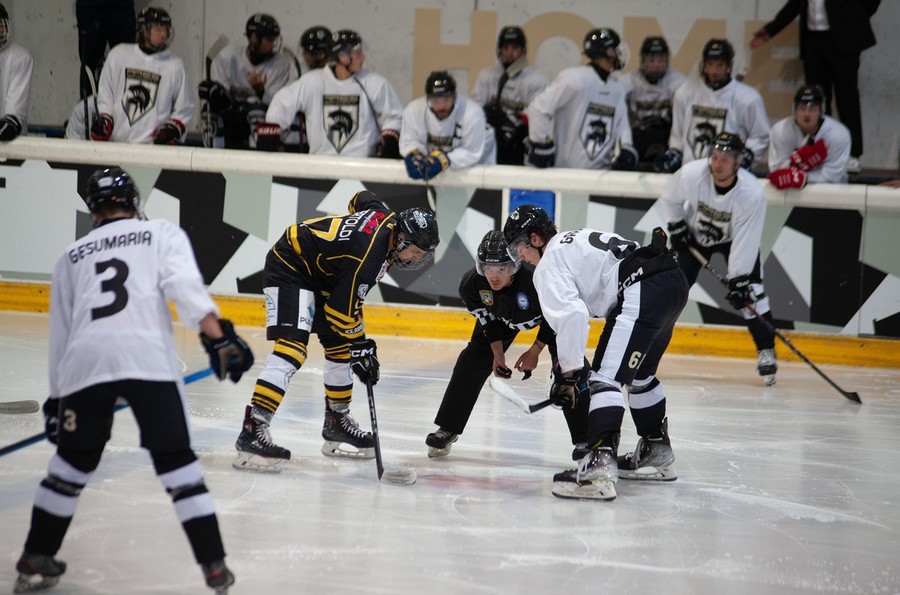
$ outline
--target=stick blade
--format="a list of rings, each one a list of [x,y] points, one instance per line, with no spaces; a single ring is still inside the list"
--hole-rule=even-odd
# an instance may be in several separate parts
[[[7,414],[30,414],[39,411],[40,405],[36,400],[23,400],[22,401],[0,402],[0,413]]]
[[[532,412],[528,403],[510,386],[505,382],[494,376],[491,376],[489,383],[490,388],[513,404],[527,414],[531,414]]]
[[[857,392],[853,392],[842,391],[841,394],[849,400],[858,404],[862,404],[861,398],[859,396]]]
[[[207,60],[212,61],[227,44],[228,44],[229,40],[226,35],[222,34],[216,40],[210,48],[206,55]]]
[[[413,485],[417,480],[417,476],[414,470],[408,467],[388,467],[384,469],[380,479],[383,482],[398,485]]]

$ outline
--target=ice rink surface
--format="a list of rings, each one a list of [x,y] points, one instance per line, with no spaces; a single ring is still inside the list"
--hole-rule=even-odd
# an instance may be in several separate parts
[[[611,593],[714,594],[900,593],[900,371],[820,366],[840,387],[861,394],[863,406],[848,402],[803,363],[782,364],[775,387],[764,388],[752,361],[667,355],[658,374],[667,390],[669,423],[679,479],[670,483],[620,481],[613,502],[560,500],[549,493],[553,473],[574,466],[563,415],[552,408],[528,416],[485,386],[464,434],[446,459],[427,459],[425,441],[462,342],[377,338],[383,378],[375,388],[384,464],[410,466],[419,475],[415,486],[378,483],[374,460],[330,459],[320,454],[323,413],[322,350],[313,340],[307,365],[296,375],[272,426],[273,439],[294,453],[288,468],[276,475],[233,470],[231,463],[244,409],[269,348],[261,328],[238,328],[254,349],[258,363],[238,385],[207,378],[186,387],[195,446],[216,506],[237,594],[406,594]],[[155,476],[128,410],[117,412],[112,441],[84,494],[60,555],[70,566],[53,594],[208,593],[169,500]],[[0,592],[11,592],[15,564],[28,530],[32,498],[53,450],[43,441],[0,458]],[[43,399],[47,391],[47,316],[0,312],[0,400]],[[41,414],[0,415],[0,447],[43,431]],[[205,355],[194,334],[179,331],[179,350],[186,374],[208,366]],[[545,353],[535,379],[514,384],[532,401],[542,400],[549,367]],[[365,389],[357,384],[352,411],[362,427],[369,428]],[[632,450],[637,439],[627,413],[619,452]],[[513,345],[512,362],[523,349]]]

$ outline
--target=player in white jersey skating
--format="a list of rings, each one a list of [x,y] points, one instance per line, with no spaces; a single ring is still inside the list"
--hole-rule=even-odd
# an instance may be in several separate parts
[[[588,31],[583,42],[583,50],[590,62],[586,65],[565,69],[531,102],[526,110],[529,123],[529,163],[541,168],[550,166],[579,168],[633,170],[639,157],[633,145],[623,85],[610,74],[621,66],[618,50],[620,42],[618,34],[608,27]]]
[[[288,129],[297,112],[304,112],[310,154],[399,158],[398,146],[403,107],[394,89],[384,77],[364,68],[365,54],[362,38],[354,31],[344,29],[333,33],[331,44],[331,63],[326,67],[308,73],[275,94],[266,115],[266,127],[257,129],[257,143],[260,148],[274,148],[281,144],[283,132]]]
[[[268,105],[276,92],[299,77],[299,65],[281,50],[280,26],[273,16],[259,12],[249,18],[245,27],[246,44],[236,43],[226,46],[212,61],[210,74],[211,80],[201,82],[199,86],[199,98],[207,102],[212,112],[209,117],[216,119],[216,126],[206,135],[212,138],[212,147],[251,148],[256,145],[253,136],[257,124],[264,119]]]
[[[493,127],[496,141],[498,164],[523,165],[526,150],[525,141],[528,137],[528,123],[523,111],[534,97],[548,85],[548,80],[539,71],[528,65],[526,57],[527,41],[523,30],[516,26],[505,26],[499,32],[496,51],[498,63],[480,71],[469,99],[483,106],[487,123]]]
[[[763,157],[769,144],[770,129],[762,97],[754,88],[731,78],[734,55],[733,46],[726,39],[710,39],[703,48],[700,68],[701,80],[689,81],[677,90],[673,99],[673,121],[666,154],[657,159],[655,166],[657,172],[673,173],[684,163],[699,159],[704,160],[710,155],[713,140],[720,132],[730,132],[746,139],[742,165],[748,170]]]
[[[209,354],[211,366],[221,381],[227,376],[236,383],[253,362],[252,352],[236,334],[230,322],[219,319],[217,307],[206,292],[187,233],[166,220],[147,221],[141,217],[140,198],[131,177],[118,167],[98,170],[90,177],[85,198],[95,229],[69,246],[54,266],[50,296],[49,375],[50,396],[44,406],[48,438],[58,446],[35,496],[29,533],[16,568],[19,574],[14,590],[18,593],[55,586],[67,565],[55,559],[75,513],[80,494],[97,468],[112,429],[117,398],[126,400],[140,430],[141,446],[147,449],[161,483],[171,497],[178,517],[209,588],[224,594],[235,579],[224,563],[225,553],[211,497],[204,482],[202,470],[191,447],[181,371],[168,303],[174,302],[182,324],[201,331],[201,340]],[[139,591],[150,585],[135,585]]]
[[[11,24],[6,8],[0,3],[0,142],[6,142],[14,139],[27,129],[27,121],[33,66],[32,56],[25,48],[9,39]]]
[[[413,100],[404,108],[399,148],[404,158],[408,174],[413,179],[431,179],[449,168],[460,169],[478,164],[491,165],[496,163],[496,148],[493,130],[486,122],[482,108],[474,101],[457,93],[455,79],[446,71],[431,71],[425,83],[425,96]]]
[[[655,373],[671,338],[673,327],[687,300],[689,286],[674,255],[666,249],[666,236],[659,227],[653,231],[651,244],[643,247],[614,233],[586,229],[558,232],[544,209],[529,205],[516,208],[504,224],[504,236],[523,261],[535,265],[533,280],[540,299],[543,316],[556,332],[558,361],[549,395],[565,408],[575,407],[580,399],[590,398],[588,421],[588,446],[592,449],[582,460],[579,468],[555,474],[552,492],[559,497],[610,500],[616,497],[615,484],[619,477],[631,479],[673,480],[677,477],[670,467],[674,460],[667,429],[665,393]],[[630,411],[640,438],[635,451],[618,458],[618,445],[625,408],[622,389],[628,389]],[[589,318],[605,318],[605,324],[591,363],[587,364],[584,355],[589,329]]]
[[[672,122],[672,98],[675,92],[687,79],[683,74],[670,67],[668,45],[663,37],[649,35],[642,43],[640,51],[640,66],[629,73],[618,78],[626,90],[626,99],[634,144],[639,156],[639,162],[645,167],[652,164],[657,157],[663,155],[668,147],[668,143]]]
[[[98,83],[98,106],[100,114],[92,123],[91,136],[92,140],[135,143],[178,144],[183,141],[187,127],[194,115],[195,109],[193,90],[183,62],[168,49],[174,34],[171,17],[165,10],[147,6],[138,15],[137,44],[119,44],[109,52]]]
[[[825,92],[817,85],[802,85],[795,94],[793,105],[793,115],[778,121],[772,128],[768,159],[770,172],[768,177],[774,186],[780,189],[793,188],[802,189],[807,182],[817,183],[821,182],[846,183],[848,178],[848,162],[850,158],[851,140],[849,128],[824,113]]]
[[[726,258],[729,289],[726,299],[737,310],[741,311],[758,351],[757,370],[767,385],[774,384],[777,367],[774,348],[774,334],[766,325],[744,307],[752,303],[757,313],[773,325],[768,296],[764,292],[760,250],[761,239],[767,204],[762,186],[756,177],[740,166],[745,147],[739,136],[729,133],[721,133],[712,140],[710,158],[686,163],[669,182],[659,200],[668,226],[672,248],[677,252],[679,262],[691,286],[696,280],[702,265],[689,251],[689,247],[696,248],[707,260],[715,253],[721,253]]]

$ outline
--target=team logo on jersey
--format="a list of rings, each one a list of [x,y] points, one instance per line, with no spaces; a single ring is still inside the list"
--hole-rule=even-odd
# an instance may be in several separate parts
[[[731,212],[718,210],[713,208],[701,200],[698,204],[698,212],[701,217],[697,221],[696,228],[701,237],[698,241],[699,245],[708,246],[720,243],[725,239],[732,215]]]
[[[359,109],[360,95],[333,95],[325,94],[323,98],[323,118],[326,137],[339,154],[359,128]]]
[[[365,299],[369,289],[369,285],[367,284],[362,284],[358,287],[357,292],[357,294],[360,299]]]
[[[523,292],[519,292],[516,296],[516,303],[518,307],[522,310],[528,310],[530,305],[530,301],[527,295]]]
[[[596,159],[612,141],[611,134],[615,112],[615,107],[593,103],[589,103],[583,119],[579,135],[589,159]]]
[[[693,105],[688,131],[690,146],[695,158],[708,157],[713,141],[718,134],[725,130],[725,120],[728,109]]]
[[[488,306],[492,306],[494,302],[493,296],[493,292],[489,290],[480,290],[479,292],[480,298],[482,303]]]
[[[462,139],[462,125],[456,122],[452,135],[439,135],[428,132],[426,139],[427,146],[433,149],[438,149],[446,153],[451,151],[461,143]]]
[[[385,261],[382,265],[382,266],[378,274],[377,274],[375,282],[377,283],[378,282],[383,278],[387,271],[388,267],[388,261]]]
[[[122,106],[129,122],[132,126],[155,106],[157,98],[161,76],[155,73],[133,68],[126,68],[125,72],[124,93],[122,99]]]

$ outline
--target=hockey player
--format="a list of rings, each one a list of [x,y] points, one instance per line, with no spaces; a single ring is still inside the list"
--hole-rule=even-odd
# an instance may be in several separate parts
[[[701,80],[692,80],[678,89],[673,98],[673,121],[666,154],[657,159],[654,167],[658,172],[673,173],[684,163],[699,159],[704,161],[710,154],[713,140],[720,132],[730,132],[746,139],[742,167],[749,169],[763,157],[769,144],[770,129],[762,97],[754,88],[731,78],[735,50],[727,39],[710,39],[703,48],[700,66]]]
[[[615,484],[619,477],[633,479],[673,480],[677,477],[670,467],[674,460],[667,429],[666,400],[662,384],[656,376],[657,368],[670,340],[675,322],[687,301],[689,286],[673,254],[665,248],[665,235],[660,228],[654,229],[651,244],[643,247],[614,233],[583,229],[558,233],[545,210],[526,204],[511,213],[504,226],[505,239],[524,261],[535,265],[534,280],[545,319],[556,332],[558,359],[549,395],[565,408],[579,407],[579,400],[589,399],[588,444],[591,449],[577,468],[554,475],[552,492],[559,497],[611,500],[616,497]],[[617,452],[625,406],[622,389],[628,389],[630,411],[640,438],[635,451],[618,458]],[[584,357],[591,317],[605,318],[605,324],[590,365]]]
[[[667,148],[672,122],[672,98],[675,92],[687,79],[683,74],[669,66],[669,49],[664,37],[648,36],[643,40],[640,50],[640,67],[618,79],[626,89],[626,99],[634,144],[639,156],[639,161],[642,165],[651,167],[657,157],[664,155]]]
[[[374,442],[372,434],[359,428],[349,410],[353,384],[352,370],[363,381],[378,382],[379,371],[375,342],[366,336],[362,308],[366,294],[390,268],[409,270],[421,268],[430,260],[439,241],[437,222],[430,211],[412,207],[396,215],[370,192],[362,191],[353,196],[349,204],[349,214],[312,219],[288,227],[284,235],[268,253],[264,271],[264,290],[267,306],[267,339],[276,342],[256,383],[251,401],[245,410],[242,430],[236,442],[237,456],[233,464],[236,469],[278,471],[290,457],[290,451],[273,443],[268,429],[274,414],[283,399],[292,377],[305,362],[310,334],[316,334],[325,351],[324,385],[325,399],[325,418],[322,432],[324,456],[373,457]]]
[[[446,71],[433,71],[428,76],[425,86],[425,95],[410,102],[403,111],[400,150],[404,157],[409,178],[430,180],[449,168],[459,169],[478,164],[492,165],[496,163],[496,149],[493,131],[486,123],[484,112],[477,103],[464,96],[457,95],[455,79]]]
[[[248,18],[245,28],[246,44],[236,43],[227,46],[213,59],[210,72],[211,80],[201,82],[199,86],[199,98],[207,102],[217,121],[216,132],[213,136],[213,146],[239,149],[252,148],[255,144],[252,138],[258,123],[264,119],[268,105],[276,92],[300,76],[297,65],[290,57],[281,51],[281,39],[279,23],[272,15],[257,13]]]
[[[235,381],[254,363],[251,351],[235,333],[230,322],[218,319],[217,307],[207,294],[185,231],[165,220],[142,220],[139,195],[130,176],[118,167],[98,170],[90,177],[85,198],[95,229],[69,246],[56,263],[52,277],[50,316],[50,396],[44,406],[48,438],[58,446],[35,496],[29,533],[16,568],[19,573],[14,589],[18,593],[55,586],[67,565],[55,558],[73,518],[80,494],[97,467],[112,428],[117,397],[127,401],[140,430],[141,446],[148,450],[159,479],[172,498],[176,512],[209,587],[223,594],[235,579],[224,563],[225,553],[212,500],[204,482],[202,470],[191,447],[183,386],[168,303],[174,301],[182,324],[199,330],[217,378]]]
[[[513,373],[506,363],[505,353],[520,332],[539,327],[535,341],[516,361],[513,367],[528,377],[537,366],[540,352],[548,344],[552,358],[556,356],[554,332],[542,317],[538,296],[532,281],[533,269],[520,267],[518,255],[512,254],[501,231],[488,231],[478,247],[475,267],[464,274],[459,287],[459,295],[476,320],[470,341],[459,355],[434,422],[440,428],[427,436],[428,456],[432,458],[446,456],[464,429],[486,379],[492,374],[502,378],[509,378]],[[587,400],[580,400],[578,410],[564,410],[574,446],[573,459],[580,460],[587,452]]]
[[[803,188],[807,182],[823,182],[846,183],[848,178],[847,166],[850,156],[851,138],[848,128],[833,118],[824,114],[825,92],[817,85],[802,85],[795,94],[793,105],[793,116],[782,119],[772,127],[771,141],[768,154],[769,173],[768,178],[776,188]]]
[[[33,67],[32,55],[20,45],[10,40],[11,24],[6,8],[0,3],[0,142],[9,142],[27,130],[27,122]]]
[[[399,158],[398,143],[403,108],[394,89],[384,77],[364,68],[365,54],[362,38],[354,31],[345,29],[332,33],[330,54],[331,62],[327,67],[310,72],[277,93],[273,99],[266,114],[266,127],[258,130],[257,141],[261,149],[277,147],[282,143],[282,135],[299,111],[304,113],[310,154],[339,155],[346,156]]]
[[[764,290],[763,277],[759,250],[766,210],[766,200],[762,186],[756,177],[741,167],[744,145],[738,135],[724,132],[713,139],[709,158],[686,163],[669,182],[659,200],[668,225],[671,245],[678,255],[678,260],[691,286],[696,281],[701,265],[687,248],[694,247],[708,260],[714,252],[723,254],[726,260],[729,289],[726,299],[737,310],[742,312],[758,352],[757,370],[767,386],[774,384],[777,365],[774,348],[774,335],[765,324],[744,308],[752,302],[758,314],[772,324],[769,302]]]
[[[610,74],[621,66],[618,50],[620,42],[618,34],[608,27],[588,31],[583,42],[583,50],[590,62],[586,65],[564,69],[530,104],[526,110],[529,123],[529,163],[540,168],[552,166],[574,168],[634,170],[638,156],[633,144],[625,99],[625,88]],[[614,154],[618,143],[618,155]]]
[[[330,30],[322,26],[313,26],[302,33],[300,40],[300,45],[303,59],[308,71],[326,67],[330,54],[331,40],[332,34]]]
[[[528,124],[524,114],[525,108],[537,94],[548,85],[547,79],[535,69],[528,65],[526,57],[527,46],[524,31],[518,26],[506,26],[501,29],[498,36],[496,52],[498,63],[479,72],[471,99],[484,107],[486,122],[493,127],[496,140],[497,164],[524,165],[525,141],[528,137]]]
[[[195,110],[193,90],[182,60],[172,54],[168,48],[174,35],[171,17],[162,8],[146,7],[138,14],[137,44],[119,44],[109,52],[101,74],[98,89],[99,116],[92,121],[91,136],[92,140],[170,145],[182,143]]]

